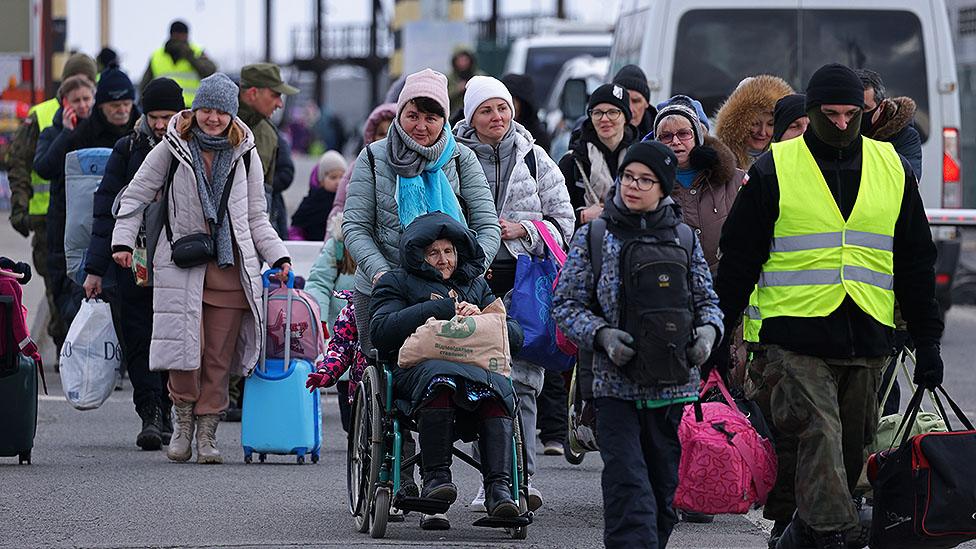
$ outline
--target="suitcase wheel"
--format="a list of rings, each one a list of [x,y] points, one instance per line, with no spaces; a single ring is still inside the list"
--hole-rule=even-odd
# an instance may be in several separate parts
[[[244,462],[245,464],[249,464],[252,463],[253,460],[252,455],[249,454],[244,456]]]
[[[20,453],[18,457],[18,464],[31,464],[31,452],[30,450]]]
[[[262,463],[266,462],[267,454],[264,453],[260,453],[259,456],[259,461]]]
[[[297,458],[297,462],[300,466],[301,465],[305,463],[305,456],[303,455],[299,455]]]
[[[317,454],[312,454],[311,461],[313,464],[317,464],[319,461],[319,455]]]

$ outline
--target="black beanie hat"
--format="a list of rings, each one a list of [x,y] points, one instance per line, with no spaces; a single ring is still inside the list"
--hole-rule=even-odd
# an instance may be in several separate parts
[[[171,23],[169,31],[171,35],[175,33],[182,33],[186,34],[189,33],[188,25],[184,21],[180,20],[176,20]]]
[[[173,79],[161,77],[154,79],[147,84],[141,95],[140,103],[142,112],[147,113],[154,111],[174,111],[178,112],[186,109],[182,89]]]
[[[132,83],[127,75],[121,70],[117,68],[111,67],[101,73],[96,89],[95,100],[95,106],[105,103],[127,99],[131,100],[135,100],[135,90]]]
[[[794,94],[785,96],[777,101],[774,110],[774,124],[773,141],[776,142],[780,141],[785,132],[794,121],[806,115],[806,111],[805,106],[806,96],[802,94]]]
[[[623,67],[617,72],[612,81],[612,83],[622,86],[626,89],[638,92],[649,102],[650,91],[646,74],[636,65],[630,64]]]
[[[635,143],[629,147],[619,168],[618,173],[622,174],[625,167],[630,163],[638,162],[650,168],[660,181],[664,197],[670,195],[673,189],[676,177],[677,159],[674,153],[668,146],[656,141],[645,141]]]
[[[607,103],[615,106],[622,110],[625,117],[625,121],[629,123],[632,117],[629,105],[629,97],[626,90],[622,86],[615,84],[604,84],[597,88],[591,95],[588,102],[588,110],[592,110],[597,105],[603,103]]]
[[[864,108],[864,89],[861,80],[853,70],[844,65],[835,63],[822,66],[810,78],[806,91],[806,111],[813,107],[828,104],[851,105]]]
[[[501,81],[513,96],[530,109],[534,109],[536,105],[534,82],[531,77],[521,74],[509,73],[502,76]]]

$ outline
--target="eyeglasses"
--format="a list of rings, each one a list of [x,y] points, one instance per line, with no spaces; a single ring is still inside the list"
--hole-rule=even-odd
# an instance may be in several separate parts
[[[615,121],[620,118],[623,113],[623,111],[619,109],[610,109],[608,110],[591,110],[589,114],[591,118],[595,121],[599,120],[605,116],[611,121]]]
[[[676,136],[682,142],[689,141],[694,138],[694,132],[690,129],[684,128],[674,132],[661,132],[657,137],[658,141],[667,144],[671,143]]]
[[[659,182],[650,178],[637,177],[629,173],[625,172],[620,177],[622,185],[629,185],[632,183],[636,184],[637,188],[642,191],[652,190],[650,189]]]

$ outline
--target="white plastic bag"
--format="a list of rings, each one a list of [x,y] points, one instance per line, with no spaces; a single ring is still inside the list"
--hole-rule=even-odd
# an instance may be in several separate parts
[[[71,405],[80,410],[97,409],[112,393],[120,377],[121,352],[112,320],[109,303],[98,300],[85,300],[82,304],[70,327],[60,355],[60,376],[65,397]]]

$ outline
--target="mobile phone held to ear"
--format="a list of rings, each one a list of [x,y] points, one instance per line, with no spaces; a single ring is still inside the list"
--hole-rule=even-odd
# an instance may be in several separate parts
[[[62,107],[65,113],[67,113],[69,119],[73,128],[77,126],[77,114],[72,107],[68,104],[67,100],[62,100]]]

